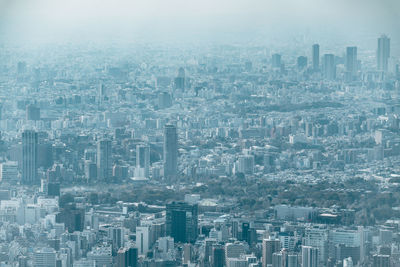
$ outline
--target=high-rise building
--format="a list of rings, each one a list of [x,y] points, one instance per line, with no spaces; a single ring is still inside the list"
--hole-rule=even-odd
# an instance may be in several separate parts
[[[148,178],[149,177],[150,163],[150,147],[147,145],[137,145],[136,150],[136,174],[135,176]]]
[[[38,135],[36,131],[30,130],[25,130],[22,134],[22,184],[37,184],[41,181],[38,178],[37,170],[38,168]]]
[[[212,260],[211,262],[213,267],[223,267],[225,262],[225,251],[223,246],[221,245],[214,245],[212,249]]]
[[[318,267],[319,265],[318,253],[318,249],[313,247],[307,246],[302,246],[302,267]]]
[[[279,240],[269,239],[264,239],[262,243],[262,266],[265,267],[272,264],[273,254],[273,253],[278,252],[279,252],[281,248],[281,244]]]
[[[279,54],[273,54],[272,57],[272,68],[281,68],[281,55]]]
[[[102,180],[108,179],[111,178],[112,174],[112,161],[111,156],[112,152],[111,147],[111,141],[109,140],[102,140],[98,142],[97,147],[97,177]]]
[[[178,74],[174,81],[175,86],[175,90],[176,89],[184,91],[185,89],[185,81],[186,77],[185,76],[185,72],[184,68],[180,67],[178,71]]]
[[[46,248],[46,247],[39,250],[35,251],[34,256],[34,266],[37,267],[52,267],[56,266],[56,251],[52,248]]]
[[[335,56],[332,54],[325,54],[323,58],[323,75],[326,80],[335,80],[336,78],[336,73]]]
[[[167,235],[173,237],[175,242],[188,243],[194,242],[197,238],[198,226],[198,208],[197,204],[191,205],[187,203],[181,202],[173,202],[166,205],[166,231]]]
[[[178,145],[177,130],[175,126],[169,124],[164,126],[164,144],[163,148],[164,164],[164,177],[172,177],[176,175],[177,173],[177,167],[178,149]]]
[[[386,35],[382,35],[378,40],[377,59],[377,69],[381,71],[387,71],[388,69],[388,62],[390,55],[390,37],[389,39]]]
[[[350,77],[350,78],[354,78],[354,77],[357,73],[358,68],[357,57],[357,47],[347,47],[346,50],[346,71]]]
[[[69,203],[64,206],[66,207],[61,208],[60,212],[56,214],[56,218],[55,218],[57,223],[64,223],[66,229],[71,233],[77,231],[83,231],[84,227],[85,217],[85,210],[81,208],[77,207],[75,203]]]
[[[319,70],[320,52],[320,48],[319,44],[314,44],[312,47],[312,66],[314,71],[318,71]]]
[[[238,172],[246,174],[253,174],[254,170],[254,156],[252,155],[240,155],[238,161]]]
[[[303,56],[299,56],[297,59],[297,66],[299,70],[302,70],[306,68],[307,66],[307,57]]]
[[[133,247],[129,247],[131,248],[123,248],[119,249],[117,254],[116,261],[116,267],[137,267],[138,265],[138,249]]]
[[[124,243],[124,229],[121,227],[111,227],[109,228],[108,229],[108,239],[112,246],[113,251],[118,251],[119,248],[123,247]]]
[[[136,227],[136,242],[138,250],[139,255],[146,255],[149,250],[150,246],[150,227],[148,226],[139,226],[141,227]]]

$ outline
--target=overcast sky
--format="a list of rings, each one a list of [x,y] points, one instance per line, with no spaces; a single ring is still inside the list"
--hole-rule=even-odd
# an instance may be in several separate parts
[[[387,33],[395,40],[400,38],[400,0],[0,0],[0,33],[9,38],[23,40],[62,40],[66,39],[95,40],[133,40],[152,41],[173,40],[182,41],[202,39],[219,40],[227,40],[231,38],[244,41],[252,40],[271,33],[284,35],[293,35],[300,32],[307,32],[316,39],[320,33],[343,36],[343,38],[356,39],[359,35],[370,34],[375,38],[382,33]]]

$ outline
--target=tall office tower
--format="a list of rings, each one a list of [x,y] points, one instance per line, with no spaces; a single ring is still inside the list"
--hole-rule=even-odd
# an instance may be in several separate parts
[[[373,266],[376,267],[389,267],[390,265],[390,256],[388,255],[379,255],[375,254],[374,256],[373,254]]]
[[[141,227],[136,227],[136,242],[138,250],[139,255],[146,255],[150,248],[150,227],[148,226],[139,226]]]
[[[382,35],[378,40],[377,59],[377,69],[380,71],[387,71],[388,69],[388,62],[390,55],[390,37],[389,39],[386,35]]]
[[[112,248],[114,252],[118,251],[119,248],[123,247],[124,243],[124,229],[121,227],[111,227],[109,228],[108,229],[108,239],[111,244],[112,244]]]
[[[37,267],[45,267],[56,266],[56,251],[52,248],[47,248],[45,247],[41,249],[34,252],[34,266]]]
[[[272,57],[272,68],[281,68],[281,55],[279,54],[273,54]]]
[[[323,58],[323,75],[325,79],[330,80],[335,80],[336,78],[336,73],[335,56],[332,54],[325,54]]]
[[[137,267],[138,265],[138,249],[133,247],[129,247],[131,248],[125,248],[124,251],[124,259],[125,265],[117,265],[117,267]]]
[[[314,44],[312,47],[312,66],[314,71],[318,71],[319,70],[320,52],[320,48],[319,44]]]
[[[318,255],[318,249],[313,247],[307,246],[302,246],[302,267],[318,267],[319,262]]]
[[[357,73],[357,47],[347,47],[346,50],[346,71],[350,76],[352,79]]]
[[[177,203],[175,202],[166,205],[166,231],[167,235],[173,237],[175,242],[187,243],[191,243],[195,241],[197,237],[198,219],[198,208],[197,204],[193,205],[181,202]]]
[[[185,72],[184,68],[180,67],[178,71],[178,74],[174,81],[175,89],[181,90],[184,91],[185,89]]]
[[[100,83],[98,88],[98,92],[99,102],[103,102],[103,101],[107,95],[106,88],[104,84],[102,83]]]
[[[253,174],[254,172],[254,156],[252,155],[240,155],[238,161],[238,172],[246,174]]]
[[[171,177],[176,175],[177,173],[177,165],[178,149],[177,130],[175,126],[173,125],[165,125],[164,128],[164,141],[163,152],[164,160],[164,177]]]
[[[297,66],[299,70],[302,70],[306,68],[307,66],[307,57],[303,56],[299,56],[297,59]]]
[[[64,223],[66,229],[71,233],[75,231],[83,231],[85,219],[85,210],[79,207],[77,207],[75,203],[67,203],[56,215],[56,223]]]
[[[97,170],[98,168],[97,175],[98,179],[102,179],[102,180],[106,179],[111,178],[112,174],[112,165],[111,152],[112,154],[111,145],[111,141],[109,140],[102,140],[98,142],[97,147]]]
[[[223,267],[225,262],[225,251],[223,246],[221,245],[214,245],[212,249],[212,258],[211,262],[213,267]]]
[[[38,178],[37,170],[38,166],[38,135],[35,131],[31,130],[25,130],[22,134],[22,173],[22,184],[36,184],[40,182]]]
[[[279,252],[281,248],[281,244],[279,240],[268,239],[264,239],[262,245],[262,266],[265,267],[272,264],[273,253],[278,252]]]
[[[136,175],[134,176],[140,177],[144,177],[148,178],[149,176],[150,162],[150,147],[147,145],[142,144],[144,145],[137,145],[136,150]]]

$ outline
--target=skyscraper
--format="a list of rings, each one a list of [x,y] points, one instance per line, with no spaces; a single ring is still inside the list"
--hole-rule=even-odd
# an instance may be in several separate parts
[[[272,57],[272,68],[280,68],[281,66],[281,55],[279,54],[273,54]]]
[[[163,148],[164,164],[164,177],[168,177],[175,176],[177,173],[177,166],[178,148],[177,131],[176,126],[168,124],[170,125],[165,125],[164,130],[164,144]]]
[[[238,160],[238,172],[246,174],[253,174],[254,170],[254,160],[255,160],[253,155],[241,155]]]
[[[326,80],[332,80],[336,79],[336,73],[335,56],[332,54],[325,54],[323,58],[323,75]]]
[[[139,255],[146,255],[149,250],[151,244],[149,243],[150,239],[150,227],[148,226],[139,226],[141,227],[136,227],[136,243],[138,250]]]
[[[214,245],[212,249],[212,260],[211,262],[213,267],[223,267],[225,262],[225,251],[223,246],[221,245]]]
[[[272,265],[273,253],[278,252],[279,252],[281,248],[281,244],[279,240],[268,239],[264,239],[262,243],[262,265],[263,267],[267,267],[268,265]]]
[[[112,168],[111,155],[112,151],[111,150],[111,141],[109,140],[102,140],[98,142],[97,147],[97,166],[98,170],[97,175],[99,179],[106,179],[111,178],[112,174]]]
[[[346,50],[346,72],[349,74],[350,78],[354,78],[354,77],[357,73],[357,47],[347,47]]]
[[[302,267],[318,267],[318,261],[319,263],[318,254],[318,249],[310,246],[302,246]]]
[[[387,71],[388,69],[388,60],[390,56],[390,37],[389,39],[386,35],[382,35],[378,40],[377,59],[377,69],[380,71]]]
[[[173,202],[166,205],[166,231],[167,235],[173,237],[175,242],[183,242],[181,243],[193,242],[197,239],[198,218],[198,208],[197,204],[193,205],[188,204],[183,202],[179,203]]]
[[[150,159],[150,147],[147,145],[142,144],[144,145],[137,145],[136,150],[136,176],[140,177],[144,177],[148,178],[149,177]]]
[[[22,173],[22,184],[35,184],[39,183],[37,172],[38,164],[38,135],[35,131],[31,130],[25,130],[22,134]]]
[[[314,44],[312,47],[312,66],[314,71],[318,71],[319,69],[319,57],[320,51],[319,53],[320,48],[319,44]]]
[[[176,89],[184,91],[185,89],[185,72],[184,68],[180,67],[178,71],[178,74],[174,81],[175,86],[175,90]]]
[[[302,70],[307,67],[307,57],[303,56],[299,56],[297,59],[297,66],[299,70]]]

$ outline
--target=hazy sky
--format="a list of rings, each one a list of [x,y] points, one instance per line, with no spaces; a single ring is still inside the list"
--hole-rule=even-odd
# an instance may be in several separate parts
[[[62,40],[66,39],[83,40],[141,40],[145,41],[162,40],[194,41],[198,39],[223,40],[235,39],[244,41],[253,40],[270,34],[293,35],[304,31],[317,40],[319,33],[335,36],[339,35],[352,41],[368,33],[375,38],[382,33],[388,33],[393,40],[400,39],[400,0],[0,0],[0,31],[3,35],[21,40]]]

